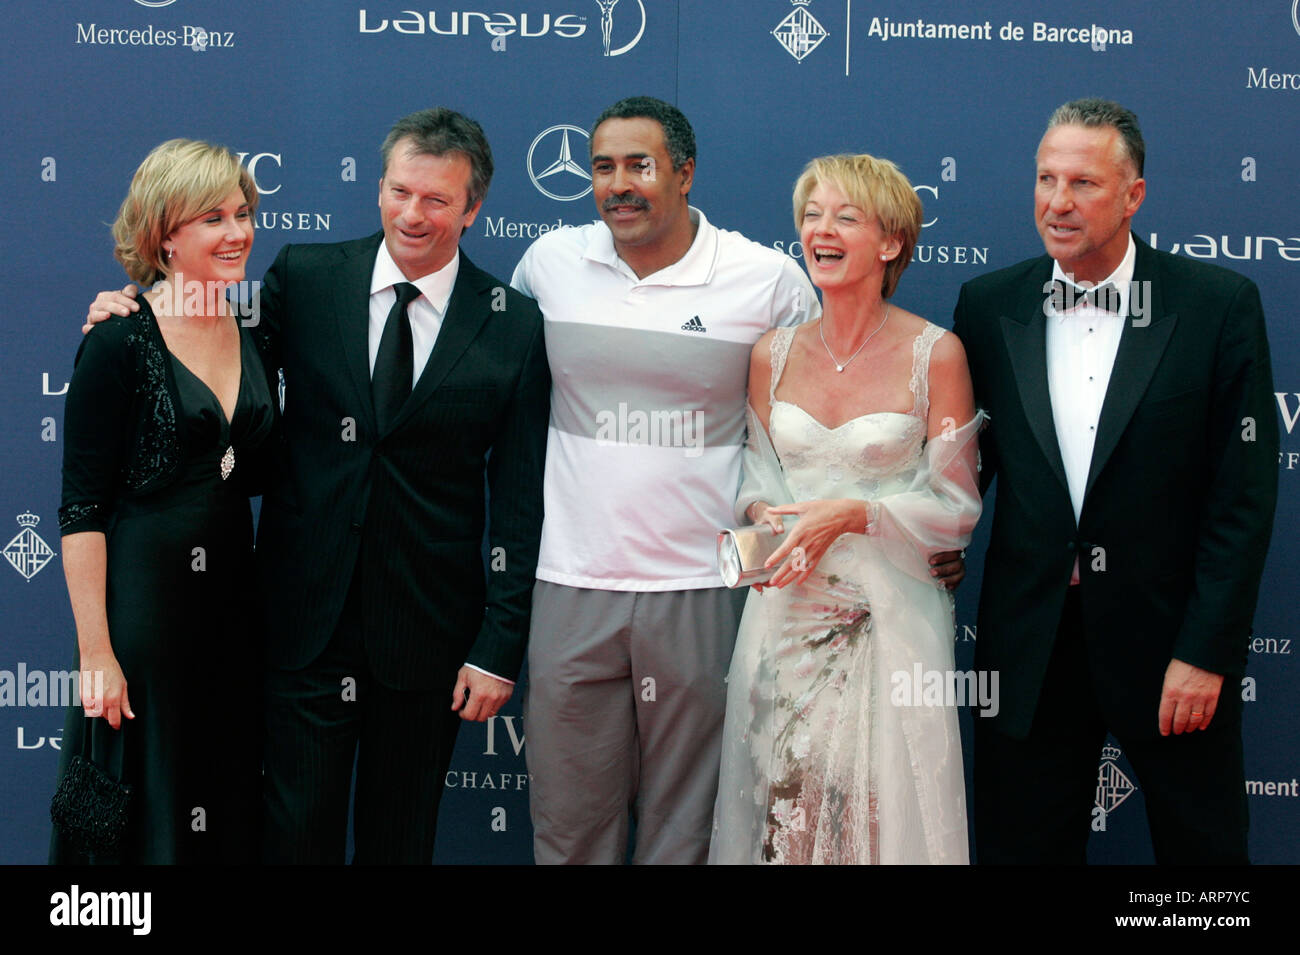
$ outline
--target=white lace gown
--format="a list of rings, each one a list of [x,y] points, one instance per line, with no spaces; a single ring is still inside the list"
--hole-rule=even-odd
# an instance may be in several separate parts
[[[956,708],[941,701],[918,705],[910,687],[920,675],[954,670],[952,597],[928,576],[929,554],[965,544],[979,514],[975,441],[981,417],[926,444],[929,355],[944,330],[929,324],[913,344],[912,413],[871,413],[828,429],[797,405],[774,399],[795,330],[779,329],[772,345],[771,448],[755,418],[746,455],[746,480],[738,510],[756,499],[800,501],[846,497],[878,502],[877,535],[844,535],[832,545],[804,586],[750,591],[728,679],[728,701],[711,863],[966,863],[968,859],[962,757]]]

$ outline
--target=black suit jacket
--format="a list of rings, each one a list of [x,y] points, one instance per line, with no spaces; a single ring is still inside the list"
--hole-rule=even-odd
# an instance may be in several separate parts
[[[257,547],[259,573],[267,605],[269,664],[286,670],[304,667],[320,654],[334,631],[352,580],[358,571],[366,654],[378,679],[397,689],[430,689],[465,662],[512,679],[522,663],[542,517],[542,483],[550,389],[540,313],[535,303],[475,267],[464,254],[435,347],[406,404],[384,434],[376,429],[368,360],[369,287],[381,234],[338,244],[285,246],[264,278],[260,317],[273,345],[268,371],[273,384],[282,367],[285,393],[281,433],[262,506]],[[481,553],[485,513],[485,485],[490,491],[490,539],[496,570],[486,575]]]
[[[979,608],[976,667],[999,671],[1001,708],[994,725],[1006,734],[1023,739],[1031,726],[1076,556],[1087,654],[1096,698],[1112,732],[1154,737],[1164,673],[1172,657],[1220,674],[1241,674],[1276,502],[1278,437],[1264,319],[1256,285],[1234,272],[1154,250],[1138,240],[1134,278],[1150,312],[1125,323],[1099,423],[1083,507],[1076,526],[1052,415],[1046,369],[1044,287],[1052,276],[1052,260],[1045,255],[965,283],[956,308],[954,330],[966,347],[978,404],[990,413],[991,424],[981,441],[984,486],[998,477],[995,510]],[[1222,694],[1237,695],[1230,679]]]

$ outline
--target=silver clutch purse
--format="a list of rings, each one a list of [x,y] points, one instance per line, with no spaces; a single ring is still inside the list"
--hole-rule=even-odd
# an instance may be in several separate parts
[[[777,536],[766,523],[719,531],[717,540],[718,562],[720,572],[725,585],[730,589],[764,583],[772,576],[776,568],[765,568],[764,563],[779,547],[789,532],[792,521],[787,515],[783,521],[787,531]]]

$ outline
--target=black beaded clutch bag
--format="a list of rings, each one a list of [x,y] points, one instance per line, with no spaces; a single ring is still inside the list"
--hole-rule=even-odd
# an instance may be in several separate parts
[[[73,755],[52,799],[50,811],[52,822],[83,854],[113,854],[120,848],[129,816],[132,788],[129,784],[123,784],[83,755]],[[89,751],[93,727],[87,727],[84,751]]]

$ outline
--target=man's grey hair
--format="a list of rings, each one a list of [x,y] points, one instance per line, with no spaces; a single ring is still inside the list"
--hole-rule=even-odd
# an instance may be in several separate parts
[[[1068,102],[1058,107],[1049,118],[1047,126],[1049,130],[1057,126],[1072,125],[1091,128],[1112,127],[1119,133],[1127,156],[1132,161],[1138,178],[1144,176],[1145,145],[1136,114],[1115,102],[1093,97]]]

